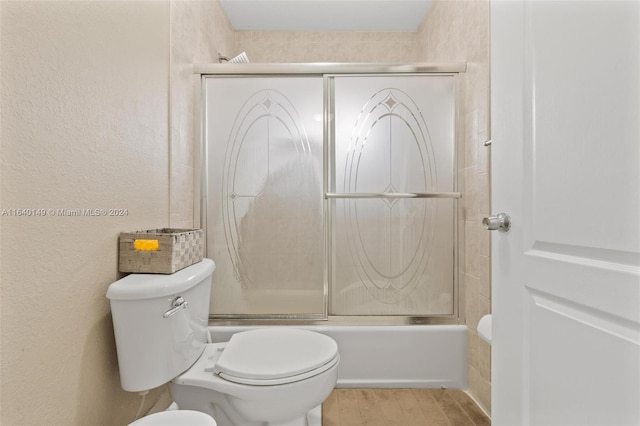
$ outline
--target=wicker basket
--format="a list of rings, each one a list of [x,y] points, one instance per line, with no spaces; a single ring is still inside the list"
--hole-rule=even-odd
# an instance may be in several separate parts
[[[177,229],[165,228],[163,229],[149,230],[126,233],[121,233],[119,239],[119,272],[171,274],[202,260],[204,251],[204,231],[200,229]]]

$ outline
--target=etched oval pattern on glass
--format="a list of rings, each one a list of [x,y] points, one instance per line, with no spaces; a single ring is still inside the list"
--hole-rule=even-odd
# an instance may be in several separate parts
[[[318,196],[320,186],[312,170],[317,167],[314,163],[309,138],[294,106],[284,94],[275,90],[259,90],[249,97],[237,114],[230,133],[224,162],[222,204],[223,221],[228,250],[235,270],[236,277],[243,287],[252,287],[264,289],[280,288],[285,284],[306,287],[309,280],[301,280],[302,273],[311,273],[310,269],[322,270],[322,246],[315,243],[322,235],[321,219],[310,218],[310,210],[322,201]],[[302,255],[307,256],[315,255],[317,267],[301,261]],[[320,226],[315,226],[315,221],[320,221]]]
[[[361,193],[437,192],[436,167],[428,128],[418,106],[406,92],[393,88],[386,88],[375,93],[362,108],[354,126],[346,156],[343,187],[345,192]],[[434,233],[435,209],[433,202],[423,199],[377,198],[373,199],[348,199],[345,204],[345,219],[347,224],[349,246],[360,278],[370,293],[379,301],[385,303],[397,303],[407,297],[425,277]]]

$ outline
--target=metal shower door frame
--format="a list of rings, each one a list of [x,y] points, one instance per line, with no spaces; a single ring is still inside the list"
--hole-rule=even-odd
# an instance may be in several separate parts
[[[403,198],[457,198],[454,214],[454,264],[453,313],[449,315],[410,316],[406,315],[330,315],[329,299],[331,268],[330,246],[331,242],[330,233],[332,219],[329,204],[330,199],[352,197],[352,195],[329,192],[329,149],[332,142],[331,125],[332,82],[335,76],[354,75],[366,76],[447,75],[453,77],[455,93],[454,130],[454,191],[462,187],[464,164],[461,102],[464,98],[459,80],[460,74],[466,72],[466,63],[363,64],[335,63],[302,63],[298,64],[211,64],[194,66],[194,79],[196,108],[195,127],[196,146],[194,162],[194,226],[207,229],[208,161],[206,122],[205,82],[207,78],[228,77],[264,77],[314,75],[324,78],[323,147],[323,213],[325,254],[323,288],[323,310],[322,314],[232,315],[210,316],[210,323],[223,325],[246,324],[245,323],[275,325],[283,324],[292,325],[332,324],[355,325],[453,324],[464,323],[464,294],[461,283],[460,269],[464,262],[464,227],[458,223],[463,214],[464,202],[459,192],[441,193],[406,193],[390,195]],[[360,194],[357,198],[374,198],[386,195],[380,194]]]

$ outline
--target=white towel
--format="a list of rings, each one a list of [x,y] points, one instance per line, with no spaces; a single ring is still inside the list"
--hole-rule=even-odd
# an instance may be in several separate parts
[[[245,52],[243,50],[243,52],[228,61],[230,63],[248,63],[250,62]]]

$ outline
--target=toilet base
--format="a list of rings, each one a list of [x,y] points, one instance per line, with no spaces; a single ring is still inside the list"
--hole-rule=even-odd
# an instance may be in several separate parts
[[[271,423],[265,423],[265,426],[322,426],[322,411],[321,404],[308,412],[305,416],[285,422]]]
[[[323,406],[319,405],[308,412],[304,417],[296,419],[283,423],[269,423],[268,426],[322,426],[322,407]]]
[[[219,426],[321,426],[321,405],[316,406],[302,415],[287,420],[275,418],[283,414],[281,409],[287,407],[280,405],[276,402],[272,404],[263,401],[262,403],[250,402],[251,406],[257,409],[253,411],[245,406],[238,412],[238,404],[243,402],[229,395],[201,388],[183,385],[176,385],[173,381],[170,385],[170,392],[180,409],[194,410],[203,412],[213,417]],[[248,413],[258,418],[249,419],[245,417]],[[327,395],[320,395],[319,401],[323,401]],[[272,401],[283,401],[276,397]],[[261,419],[271,418],[267,421]]]
[[[215,357],[219,344],[208,344],[203,354],[192,367],[172,380],[169,384],[170,393],[180,408],[204,412],[212,416],[220,426],[303,426],[318,425],[316,419],[321,416],[311,411],[320,405],[329,395],[336,384],[339,355],[331,362],[331,366],[317,374],[304,379],[276,385],[250,385],[233,382],[206,371],[208,362]],[[312,415],[308,418],[310,411]]]
[[[313,409],[307,414],[307,418],[308,424],[310,426],[322,426],[322,405],[319,405]]]
[[[270,423],[265,426],[322,426],[322,405],[318,405],[318,406],[309,411],[304,417],[296,419],[283,423]],[[171,410],[178,410],[179,408],[175,402],[171,405],[176,407]],[[224,426],[224,423],[217,422],[217,426]]]

